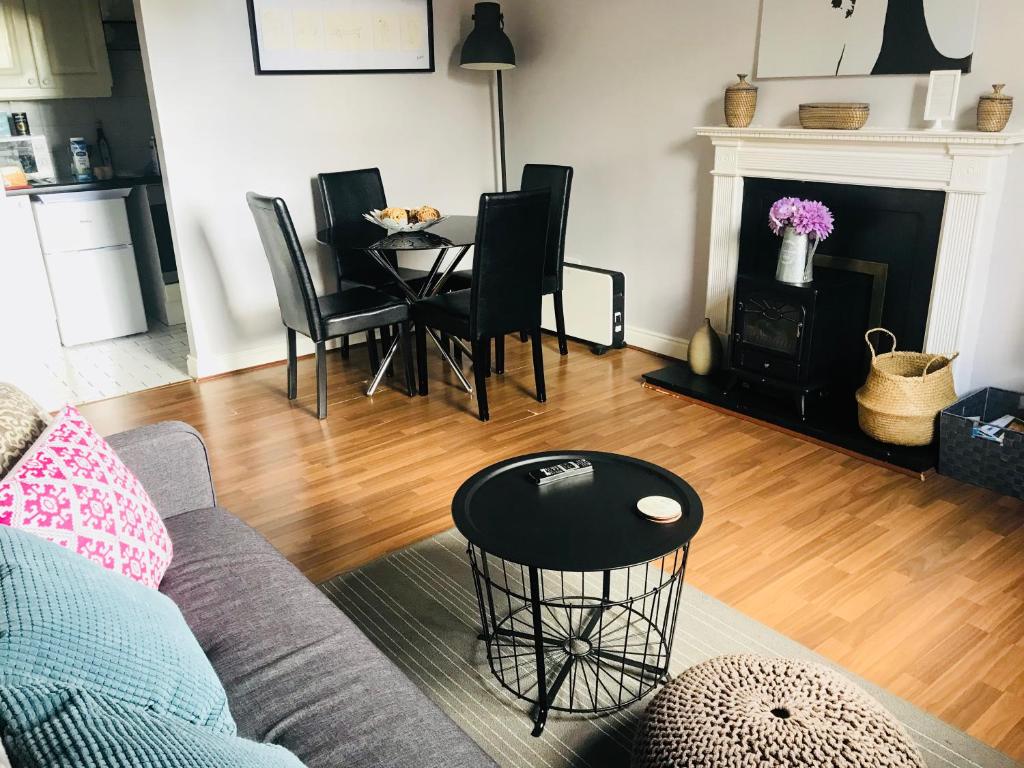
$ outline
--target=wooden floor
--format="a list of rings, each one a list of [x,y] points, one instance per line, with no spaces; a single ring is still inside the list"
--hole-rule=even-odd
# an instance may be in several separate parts
[[[104,434],[164,419],[182,419],[201,429],[209,444],[220,501],[262,532],[315,582],[450,527],[451,495],[468,475],[493,461],[524,452],[554,449],[594,449],[627,453],[673,469],[695,486],[705,505],[705,523],[695,540],[686,579],[693,585],[1020,760],[1024,752],[1024,503],[937,476],[920,481],[642,386],[639,375],[664,363],[648,353],[623,349],[598,358],[577,344],[561,359],[551,339],[545,340],[549,402],[536,403],[527,346],[509,339],[509,373],[491,379],[491,422],[477,421],[474,402],[433,359],[431,396],[413,399],[385,386],[372,400],[364,397],[366,357],[358,348],[347,365],[332,354],[329,420],[315,420],[312,360],[300,361],[298,401],[285,400],[285,367],[273,366],[198,383],[186,383],[90,405],[82,409]]]

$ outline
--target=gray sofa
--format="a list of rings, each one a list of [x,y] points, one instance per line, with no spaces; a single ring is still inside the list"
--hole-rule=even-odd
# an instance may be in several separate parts
[[[176,602],[224,685],[241,736],[279,744],[292,751],[311,768],[361,768],[368,766],[411,768],[494,766],[494,762],[365,637],[355,625],[257,532],[217,505],[205,447],[197,431],[180,422],[165,422],[106,438],[129,468],[135,472],[164,518],[174,544],[173,562],[159,589]]]

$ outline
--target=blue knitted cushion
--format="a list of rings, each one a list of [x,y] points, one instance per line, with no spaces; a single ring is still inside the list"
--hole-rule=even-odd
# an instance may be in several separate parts
[[[14,765],[26,768],[303,768],[300,760],[282,747],[257,743],[188,723],[169,715],[155,713],[125,704],[114,696],[96,694],[88,690],[58,686],[51,683],[31,683],[0,688],[0,718],[6,730],[4,741]]]
[[[237,732],[228,708],[225,690],[175,604],[169,598],[118,573],[105,570],[83,557],[31,534],[0,526],[0,689],[18,689],[27,684],[55,683],[56,687],[82,691],[115,702],[204,727],[211,732],[233,735]],[[18,712],[12,703],[0,723],[0,728],[11,727],[7,719]]]

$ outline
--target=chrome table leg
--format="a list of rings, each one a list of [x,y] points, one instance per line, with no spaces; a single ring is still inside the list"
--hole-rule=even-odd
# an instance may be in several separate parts
[[[426,330],[429,336],[434,342],[442,357],[452,368],[463,387],[468,393],[472,393],[473,389],[459,367],[452,359],[438,337],[435,331],[428,327]]]
[[[400,333],[394,338],[368,388],[366,392],[366,396],[372,396],[378,387],[399,346]]]

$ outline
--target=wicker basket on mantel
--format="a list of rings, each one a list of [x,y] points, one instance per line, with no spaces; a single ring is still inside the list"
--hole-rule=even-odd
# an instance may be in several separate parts
[[[1003,93],[1004,84],[993,84],[993,93],[982,96],[979,100],[977,111],[977,126],[979,131],[988,132],[998,132],[1003,130],[1007,125],[1013,109],[1013,97]]]
[[[799,105],[799,120],[802,128],[810,129],[856,130],[862,128],[867,122],[870,111],[870,105],[866,103],[807,103]]]
[[[726,87],[724,108],[727,125],[731,127],[748,127],[752,121],[756,110],[758,87],[746,81],[748,74],[738,74],[738,82]]]

